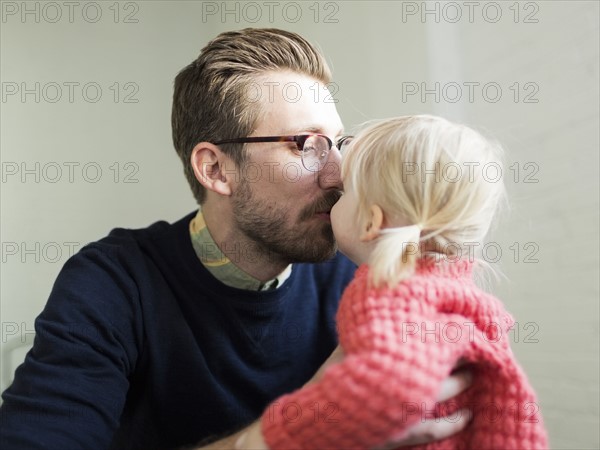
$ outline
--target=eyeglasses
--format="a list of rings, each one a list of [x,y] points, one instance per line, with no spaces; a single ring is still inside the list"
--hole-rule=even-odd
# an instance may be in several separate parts
[[[301,156],[303,166],[308,170],[314,172],[320,171],[326,164],[333,142],[329,137],[319,134],[305,134],[307,135],[284,136],[250,137],[230,139],[212,143],[216,145],[231,143],[246,143],[269,142],[295,142],[298,150]],[[342,153],[352,140],[354,136],[344,136],[336,141],[335,146]]]

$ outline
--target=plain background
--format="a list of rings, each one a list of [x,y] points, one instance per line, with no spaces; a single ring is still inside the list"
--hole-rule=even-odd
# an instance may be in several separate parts
[[[338,110],[349,131],[368,119],[428,112],[468,123],[499,140],[507,150],[505,173],[512,207],[499,224],[487,259],[497,259],[506,277],[493,289],[519,321],[510,338],[515,352],[537,390],[553,448],[586,449],[599,448],[599,201],[599,5],[597,1],[477,2],[106,2],[2,2],[1,61],[2,98],[1,109],[1,220],[2,266],[1,272],[2,390],[7,386],[33,339],[34,319],[43,307],[56,275],[72,251],[107,234],[114,227],[144,227],[158,220],[173,221],[196,208],[171,142],[170,114],[173,77],[219,32],[238,28],[271,26],[297,31],[322,48],[333,70]]]

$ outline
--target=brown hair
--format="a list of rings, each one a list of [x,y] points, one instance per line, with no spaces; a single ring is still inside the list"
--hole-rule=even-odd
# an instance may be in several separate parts
[[[192,150],[197,143],[204,141],[210,142],[246,136],[252,132],[261,113],[261,104],[254,95],[249,97],[250,87],[269,71],[288,70],[310,76],[323,83],[331,82],[331,72],[322,54],[306,40],[297,34],[279,29],[248,29],[221,33],[204,47],[197,59],[179,72],[175,79],[172,112],[172,135],[174,146],[184,166],[184,172],[199,205],[205,200],[206,193],[204,188],[196,179],[190,160]],[[221,149],[233,159],[238,166],[246,160],[241,144],[222,144]]]

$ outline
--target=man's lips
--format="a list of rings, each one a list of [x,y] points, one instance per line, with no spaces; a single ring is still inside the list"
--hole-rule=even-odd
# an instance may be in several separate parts
[[[313,217],[319,217],[325,220],[329,221],[330,214],[331,210],[335,204],[339,199],[341,195],[339,191],[330,191],[322,198],[318,201],[314,203],[311,207],[304,210],[300,217],[301,220],[307,220]]]
[[[320,211],[315,213],[315,216],[323,220],[331,221],[330,220],[330,211]]]

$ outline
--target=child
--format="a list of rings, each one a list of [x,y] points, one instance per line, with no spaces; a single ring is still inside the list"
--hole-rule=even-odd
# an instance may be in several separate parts
[[[343,155],[342,170],[344,193],[331,212],[332,225],[340,250],[359,265],[354,279],[343,294],[337,315],[340,344],[346,355],[343,361],[327,369],[321,380],[273,402],[261,416],[262,435],[270,449],[377,449],[398,441],[409,427],[427,418],[440,417],[444,420],[455,420],[463,407],[472,410],[473,420],[461,433],[429,445],[425,448],[496,449],[543,449],[549,446],[535,394],[510,350],[508,332],[514,321],[498,300],[474,285],[473,268],[478,265],[472,252],[487,234],[505,191],[501,180],[500,149],[469,128],[433,116],[410,116],[390,119],[369,126],[354,139]],[[451,401],[437,405],[435,401],[442,382],[460,359],[470,366],[474,379],[472,387]]]

